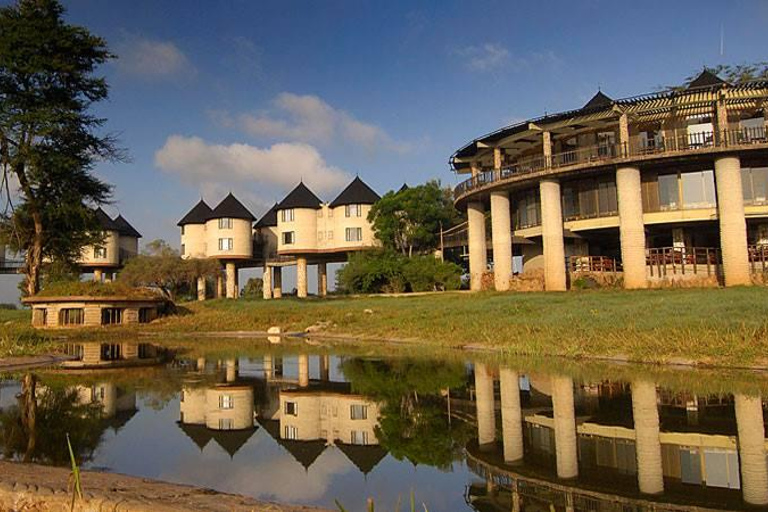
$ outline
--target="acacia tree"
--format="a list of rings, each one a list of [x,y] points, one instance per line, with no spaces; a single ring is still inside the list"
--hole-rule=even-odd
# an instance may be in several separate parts
[[[93,206],[106,203],[111,196],[111,187],[97,179],[91,172],[96,161],[120,159],[121,155],[112,136],[99,134],[105,120],[88,113],[93,104],[107,98],[108,88],[104,78],[95,75],[96,68],[112,57],[103,40],[82,27],[66,24],[63,19],[64,9],[56,0],[20,0],[14,5],[0,9],[0,167],[2,171],[0,196],[6,205],[0,218],[0,238],[14,250],[25,254],[26,292],[31,295],[39,291],[41,267],[44,261],[75,261],[84,245],[100,242],[99,226],[92,210]]]
[[[368,216],[368,221],[371,222],[376,236],[386,248],[390,248],[409,256],[415,252],[424,254],[435,249],[439,241],[439,232],[441,228],[447,228],[457,221],[458,213],[454,207],[450,189],[442,189],[439,182],[434,180],[418,186],[389,192],[373,205]]]

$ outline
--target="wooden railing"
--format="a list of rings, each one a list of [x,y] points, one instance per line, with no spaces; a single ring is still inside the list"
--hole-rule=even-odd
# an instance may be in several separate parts
[[[720,250],[716,248],[702,247],[663,247],[646,249],[647,259],[647,264],[649,268],[651,277],[664,277],[670,274],[674,275],[697,274],[712,276],[717,274],[720,263]]]
[[[549,169],[561,169],[591,162],[597,165],[607,163],[617,159],[624,159],[638,156],[673,153],[684,151],[708,150],[714,147],[737,147],[768,143],[765,127],[747,127],[734,130],[727,130],[720,133],[712,131],[688,133],[670,137],[643,141],[636,137],[631,138],[629,143],[608,143],[571,150],[554,154],[548,158],[541,156],[527,157],[496,170],[485,170],[457,185],[454,191],[456,197],[488,184],[504,180],[512,177],[530,174]]]
[[[748,247],[749,258],[751,271],[755,273],[759,272],[766,273],[768,272],[768,245],[764,244],[752,245]]]
[[[595,272],[604,273],[613,273],[621,271],[621,263],[612,258],[604,256],[597,256],[584,255],[580,256],[570,256],[568,259],[568,268],[571,273],[591,273]]]

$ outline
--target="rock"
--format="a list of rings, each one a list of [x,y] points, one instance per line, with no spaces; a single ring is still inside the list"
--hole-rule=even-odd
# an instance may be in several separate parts
[[[331,322],[329,321],[319,321],[314,324],[306,328],[305,331],[307,333],[317,332],[323,330],[324,330],[331,326]]]
[[[268,328],[267,333],[271,335],[278,335],[282,333],[282,329],[278,326],[273,326]]]
[[[371,309],[365,309],[364,312],[366,314],[373,314],[373,310]]]
[[[273,336],[267,336],[267,340],[272,344],[277,344],[281,343],[282,338],[279,336],[271,335]]]

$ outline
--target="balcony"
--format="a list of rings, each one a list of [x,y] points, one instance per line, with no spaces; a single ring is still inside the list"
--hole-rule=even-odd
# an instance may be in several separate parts
[[[757,145],[768,145],[768,141],[764,127],[753,127],[725,131],[717,138],[715,132],[701,132],[682,135],[675,137],[646,140],[636,136],[631,137],[627,144],[610,143],[580,148],[554,154],[547,159],[543,155],[525,158],[498,170],[485,170],[457,185],[454,192],[456,198],[494,183],[506,181],[518,177],[553,170],[564,172],[572,168],[607,165],[620,161],[639,160],[682,153],[709,152],[716,148],[747,147]]]

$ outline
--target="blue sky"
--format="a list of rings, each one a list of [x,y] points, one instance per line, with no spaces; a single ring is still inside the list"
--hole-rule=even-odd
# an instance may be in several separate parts
[[[476,136],[526,118],[581,106],[600,88],[611,97],[630,96],[674,84],[706,64],[768,61],[768,1],[665,1],[623,2],[597,0],[534,2],[383,1],[265,2],[246,1],[66,0],[67,19],[104,37],[120,58],[102,68],[111,85],[110,100],[97,107],[132,158],[129,163],[99,164],[97,174],[116,186],[112,213],[122,212],[144,236],[144,242],[161,237],[178,246],[177,221],[202,195],[214,205],[231,189],[258,216],[302,178],[328,201],[357,173],[380,192],[433,178],[455,184],[446,162],[453,151]],[[724,35],[724,54],[720,56],[721,30]]]

